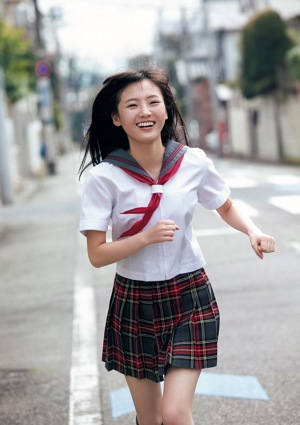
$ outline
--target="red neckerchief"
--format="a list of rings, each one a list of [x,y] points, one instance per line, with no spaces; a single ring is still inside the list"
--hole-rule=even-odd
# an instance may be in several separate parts
[[[179,143],[172,141],[168,141],[165,152],[161,171],[158,180],[156,181],[150,177],[147,173],[129,153],[123,149],[119,149],[107,155],[103,162],[108,162],[118,166],[125,172],[134,178],[142,182],[152,186],[152,196],[147,207],[139,207],[122,212],[122,214],[144,214],[143,218],[135,223],[132,227],[123,233],[119,238],[127,236],[131,236],[141,231],[147,224],[155,211],[159,205],[163,192],[163,186],[178,170],[180,166],[187,147]]]

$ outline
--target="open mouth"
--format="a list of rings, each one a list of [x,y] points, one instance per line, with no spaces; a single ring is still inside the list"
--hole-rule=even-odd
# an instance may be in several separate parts
[[[155,122],[151,121],[146,121],[148,122],[141,122],[136,125],[140,128],[150,128],[154,126]]]

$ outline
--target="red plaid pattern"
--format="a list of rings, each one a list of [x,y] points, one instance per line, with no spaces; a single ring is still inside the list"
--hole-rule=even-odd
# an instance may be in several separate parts
[[[211,285],[205,271],[201,269],[194,272],[183,274],[166,281],[148,282],[132,280],[116,275],[114,286],[110,302],[105,330],[102,359],[105,363],[107,370],[116,370],[125,375],[133,376],[139,379],[147,378],[157,382],[161,382],[168,366],[200,369],[217,366],[217,345],[219,330],[219,311]]]

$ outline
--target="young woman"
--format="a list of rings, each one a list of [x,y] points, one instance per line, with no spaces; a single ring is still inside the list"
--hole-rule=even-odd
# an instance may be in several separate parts
[[[88,154],[94,166],[89,172],[82,199],[80,230],[87,238],[88,255],[93,266],[98,268],[116,262],[116,274],[106,322],[102,358],[108,370],[114,369],[125,375],[137,413],[136,424],[144,425],[193,425],[192,405],[196,384],[202,369],[216,366],[219,325],[219,311],[211,285],[204,269],[205,261],[192,228],[193,213],[197,202],[209,209],[215,209],[226,223],[249,236],[251,247],[261,259],[264,253],[274,252],[275,241],[256,227],[249,217],[240,212],[230,198],[229,188],[201,149],[188,147],[186,129],[169,85],[168,76],[160,69],[149,68],[119,73],[106,79],[94,102],[91,123],[86,137],[87,145],[80,171],[83,172]],[[112,228],[112,242],[105,240],[109,224]],[[164,379],[164,392],[158,383]]]

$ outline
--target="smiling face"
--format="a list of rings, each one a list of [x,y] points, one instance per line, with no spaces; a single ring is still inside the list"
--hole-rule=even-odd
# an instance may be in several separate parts
[[[148,79],[145,79],[140,82],[129,84],[122,92],[118,106],[118,113],[112,115],[112,119],[115,126],[122,126],[128,137],[129,144],[138,143],[161,143],[161,132],[165,124],[167,117],[167,113],[162,93],[158,86]]]

